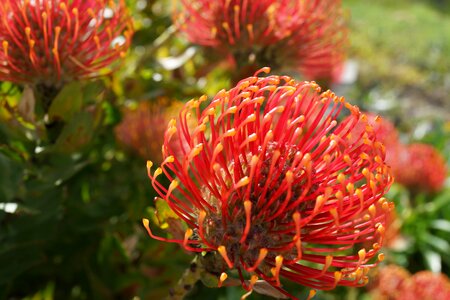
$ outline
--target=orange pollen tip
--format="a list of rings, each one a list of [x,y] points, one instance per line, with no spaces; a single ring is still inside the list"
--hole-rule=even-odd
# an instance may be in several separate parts
[[[185,233],[183,244],[186,245],[187,245],[187,243],[189,239],[193,234],[193,230],[190,228],[188,228]]]
[[[265,258],[267,256],[268,252],[269,251],[265,248],[261,248],[259,252],[259,255],[253,267],[252,267],[247,270],[250,272],[254,271]]]
[[[369,211],[369,212],[373,219],[374,216],[375,218],[376,212],[376,208],[374,204],[372,204],[371,206],[370,204]]]
[[[341,280],[342,276],[342,272],[338,271],[335,271],[334,273],[334,277],[335,283],[337,283]]]
[[[358,251],[359,261],[361,262],[365,259],[366,255],[366,250],[364,249],[362,249]]]
[[[222,246],[219,246],[217,250],[218,250],[219,253],[223,258],[227,264],[229,268],[233,268],[233,264],[229,258],[227,254],[227,252],[225,246],[221,245]]]
[[[219,287],[221,287],[223,283],[228,277],[228,275],[224,272],[222,272],[219,278],[218,288]]]
[[[244,186],[248,185],[250,182],[249,178],[246,176],[242,178],[236,183],[235,187],[236,189]]]
[[[315,290],[310,290],[307,300],[311,299],[316,295],[317,291]]]

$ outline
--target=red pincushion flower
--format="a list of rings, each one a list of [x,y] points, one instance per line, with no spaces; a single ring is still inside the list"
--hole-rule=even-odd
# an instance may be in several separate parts
[[[0,80],[22,83],[44,84],[48,86],[57,86],[70,80],[96,77],[103,73],[103,69],[124,55],[130,43],[130,39],[133,31],[129,16],[126,11],[124,1],[104,0],[1,0],[0,5],[0,41],[2,48],[0,52]]]
[[[332,77],[337,69],[341,66],[344,56],[344,47],[346,40],[346,31],[339,0],[300,1],[286,0],[277,1],[271,0],[232,0],[228,1],[190,0],[183,0],[180,12],[175,14],[174,19],[191,42],[204,46],[211,47],[232,55],[241,69],[243,65],[252,64],[259,66],[269,65],[274,68],[286,67],[299,69],[306,77],[315,79]]]
[[[396,182],[400,183],[413,190],[429,192],[437,192],[443,188],[447,174],[447,168],[445,160],[442,156],[433,146],[425,144],[410,144],[412,145],[402,147],[395,159],[392,160],[392,169]]]
[[[434,273],[430,271],[422,271],[415,274],[409,279],[403,282],[400,291],[395,299],[398,300],[422,300],[426,299],[441,300],[446,300],[450,299],[450,281],[448,277],[442,273],[438,274]]]
[[[178,243],[188,251],[209,253],[215,263],[205,266],[211,273],[220,274],[220,282],[225,281],[227,269],[236,269],[245,288],[251,290],[258,279],[264,280],[284,294],[294,298],[281,287],[280,277],[317,289],[333,289],[336,285],[357,286],[365,284],[367,271],[377,263],[376,256],[383,242],[385,224],[391,205],[383,196],[393,180],[384,161],[383,146],[377,141],[372,129],[358,109],[328,91],[321,93],[318,85],[312,82],[297,82],[287,76],[255,77],[240,80],[235,88],[220,91],[206,107],[202,108],[206,97],[188,102],[180,113],[178,121],[171,121],[165,135],[163,150],[164,162],[155,171],[151,171],[152,163],[148,162],[148,174],[155,189],[187,226],[183,239],[169,239],[156,237],[149,228],[149,221],[144,218],[144,224],[151,236],[158,239]],[[350,132],[361,123],[367,128],[353,141]],[[164,187],[157,177],[163,173],[172,181],[168,188]],[[174,154],[173,144],[179,145],[184,156],[178,159]],[[343,121],[339,119],[344,109],[352,115]],[[371,242],[369,247],[363,248],[362,243]],[[244,279],[250,275],[250,282]]]
[[[402,267],[395,265],[390,265],[378,269],[378,274],[375,279],[374,289],[371,292],[372,299],[376,299],[380,300],[387,299],[396,299],[401,292],[401,287],[404,282],[409,279],[411,275],[407,270]]]
[[[166,98],[160,98],[155,101],[142,101],[138,103],[137,107],[126,108],[123,112],[123,120],[114,130],[116,138],[121,144],[134,151],[146,160],[150,159],[158,163],[162,162],[161,148],[163,144],[164,134],[167,122],[177,115],[177,111],[182,107],[182,102],[171,101]]]

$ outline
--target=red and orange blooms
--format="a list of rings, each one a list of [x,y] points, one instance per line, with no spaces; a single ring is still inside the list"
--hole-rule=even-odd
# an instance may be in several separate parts
[[[123,110],[123,118],[121,123],[114,130],[115,136],[119,143],[135,152],[142,158],[146,160],[150,159],[155,162],[160,163],[162,162],[161,148],[163,144],[164,134],[166,127],[168,121],[177,115],[177,111],[183,106],[181,102],[172,101],[164,97],[149,101],[141,101],[134,107],[128,107]]]
[[[444,186],[448,171],[444,157],[432,146],[427,144],[416,143],[409,145],[405,145],[399,149],[395,159],[392,160],[392,167],[393,173],[397,182],[415,191],[434,192],[440,191]]]
[[[0,81],[11,81],[17,83],[26,83],[51,85],[56,86],[70,80],[96,77],[104,73],[102,69],[108,66],[124,55],[128,48],[133,31],[130,18],[126,10],[124,0],[1,0],[0,5],[0,41],[1,45],[0,58]]]
[[[312,1],[276,0],[220,0],[216,1],[204,0],[182,0],[182,7],[175,15],[174,20],[192,43],[214,48],[219,51],[232,55],[239,65],[239,60],[246,60],[253,55],[255,63],[260,66],[269,64],[273,67],[292,67],[298,69],[308,78],[331,78],[343,62],[346,37],[346,32],[340,0],[318,0]]]
[[[450,280],[445,274],[439,273],[434,273],[430,271],[421,271],[412,275],[405,269],[396,265],[389,265],[379,269],[378,275],[375,279],[375,284],[371,291],[371,298],[375,300],[422,300],[426,299],[441,300],[445,300],[450,299]]]
[[[329,91],[323,92],[315,82],[298,82],[287,76],[275,76],[259,77],[255,76],[241,80],[234,89],[220,91],[204,109],[205,97],[189,101],[180,113],[177,121],[172,120],[165,134],[163,150],[163,163],[156,170],[151,170],[153,163],[147,162],[148,174],[155,189],[171,208],[188,225],[183,239],[159,238],[150,231],[148,219],[144,219],[144,224],[151,236],[157,239],[180,244],[187,250],[197,253],[205,251],[217,255],[222,263],[215,266],[214,272],[220,274],[220,285],[226,280],[229,270],[236,269],[244,288],[250,291],[258,280],[264,280],[289,297],[295,298],[283,289],[280,280],[284,278],[315,289],[334,289],[337,285],[360,286],[367,282],[367,271],[384,258],[378,252],[383,243],[386,218],[393,205],[382,197],[391,185],[392,179],[384,159],[384,146],[376,140],[374,131],[358,108],[349,104]],[[162,173],[172,181],[167,189],[157,180]],[[353,129],[363,123],[366,129],[354,139],[352,135]],[[173,144],[177,144],[185,155],[179,160],[174,154]],[[351,115],[340,121],[343,112]]]

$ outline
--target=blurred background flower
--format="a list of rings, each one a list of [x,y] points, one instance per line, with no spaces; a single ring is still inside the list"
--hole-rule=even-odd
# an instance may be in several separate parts
[[[53,1],[44,0],[32,1],[9,0],[0,2],[0,39],[3,49],[0,53],[0,80],[58,87],[62,84],[77,79],[92,78],[106,73],[104,68],[123,57],[130,44],[133,31],[130,18],[128,14],[123,0],[113,1],[100,0],[74,1],[63,0]]]
[[[345,56],[346,30],[345,21],[339,0],[327,1],[301,1],[283,0],[279,1],[269,0],[260,1],[248,0],[216,1],[196,0],[184,0],[174,17],[176,23],[192,43],[211,48],[232,58],[235,68],[232,72],[237,74],[234,77],[236,81],[252,74],[261,67],[269,66],[275,71],[293,70],[299,72],[308,79],[330,79],[339,72]]]
[[[115,134],[116,138],[122,145],[141,157],[144,161],[151,160],[158,164],[162,162],[162,149],[164,138],[164,133],[170,120],[176,117],[183,106],[183,102],[174,101],[164,97],[161,97],[153,101],[142,101],[138,103],[130,103],[123,111],[123,118],[120,124],[115,127]],[[175,156],[180,151],[175,150]],[[175,148],[179,146],[174,145]]]

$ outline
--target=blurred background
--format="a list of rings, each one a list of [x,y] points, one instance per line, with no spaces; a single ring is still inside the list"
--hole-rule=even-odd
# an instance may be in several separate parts
[[[163,299],[193,258],[176,245],[156,241],[148,237],[140,222],[143,217],[149,218],[155,214],[154,193],[146,173],[146,160],[150,158],[158,164],[163,133],[169,120],[185,101],[204,95],[213,96],[221,89],[231,87],[230,72],[227,62],[221,61],[210,52],[190,43],[172,24],[170,0],[128,0],[136,31],[131,48],[121,69],[100,80],[67,85],[57,97],[55,113],[75,114],[51,150],[37,143],[39,134],[29,114],[19,107],[25,90],[5,81],[0,85],[0,299],[31,299],[36,300],[71,299]],[[345,96],[348,101],[392,124],[400,147],[392,156],[393,168],[399,178],[387,196],[397,204],[384,251],[386,258],[380,268],[371,272],[372,282],[366,287],[357,289],[339,288],[330,292],[319,292],[314,299],[398,299],[383,290],[383,268],[389,265],[402,267],[400,278],[407,277],[424,270],[450,275],[450,269],[450,107],[450,0],[376,0],[344,0],[343,4],[350,28],[346,62],[342,72],[329,86],[336,94]],[[213,289],[198,283],[187,299],[239,299],[245,292],[239,287]],[[294,295],[304,298],[309,289],[293,285],[287,285]],[[69,98],[83,108],[76,112],[72,106],[63,104]],[[253,294],[248,299],[270,299],[264,296]],[[384,271],[389,275],[396,275],[394,271]],[[165,224],[160,224],[162,236]]]

